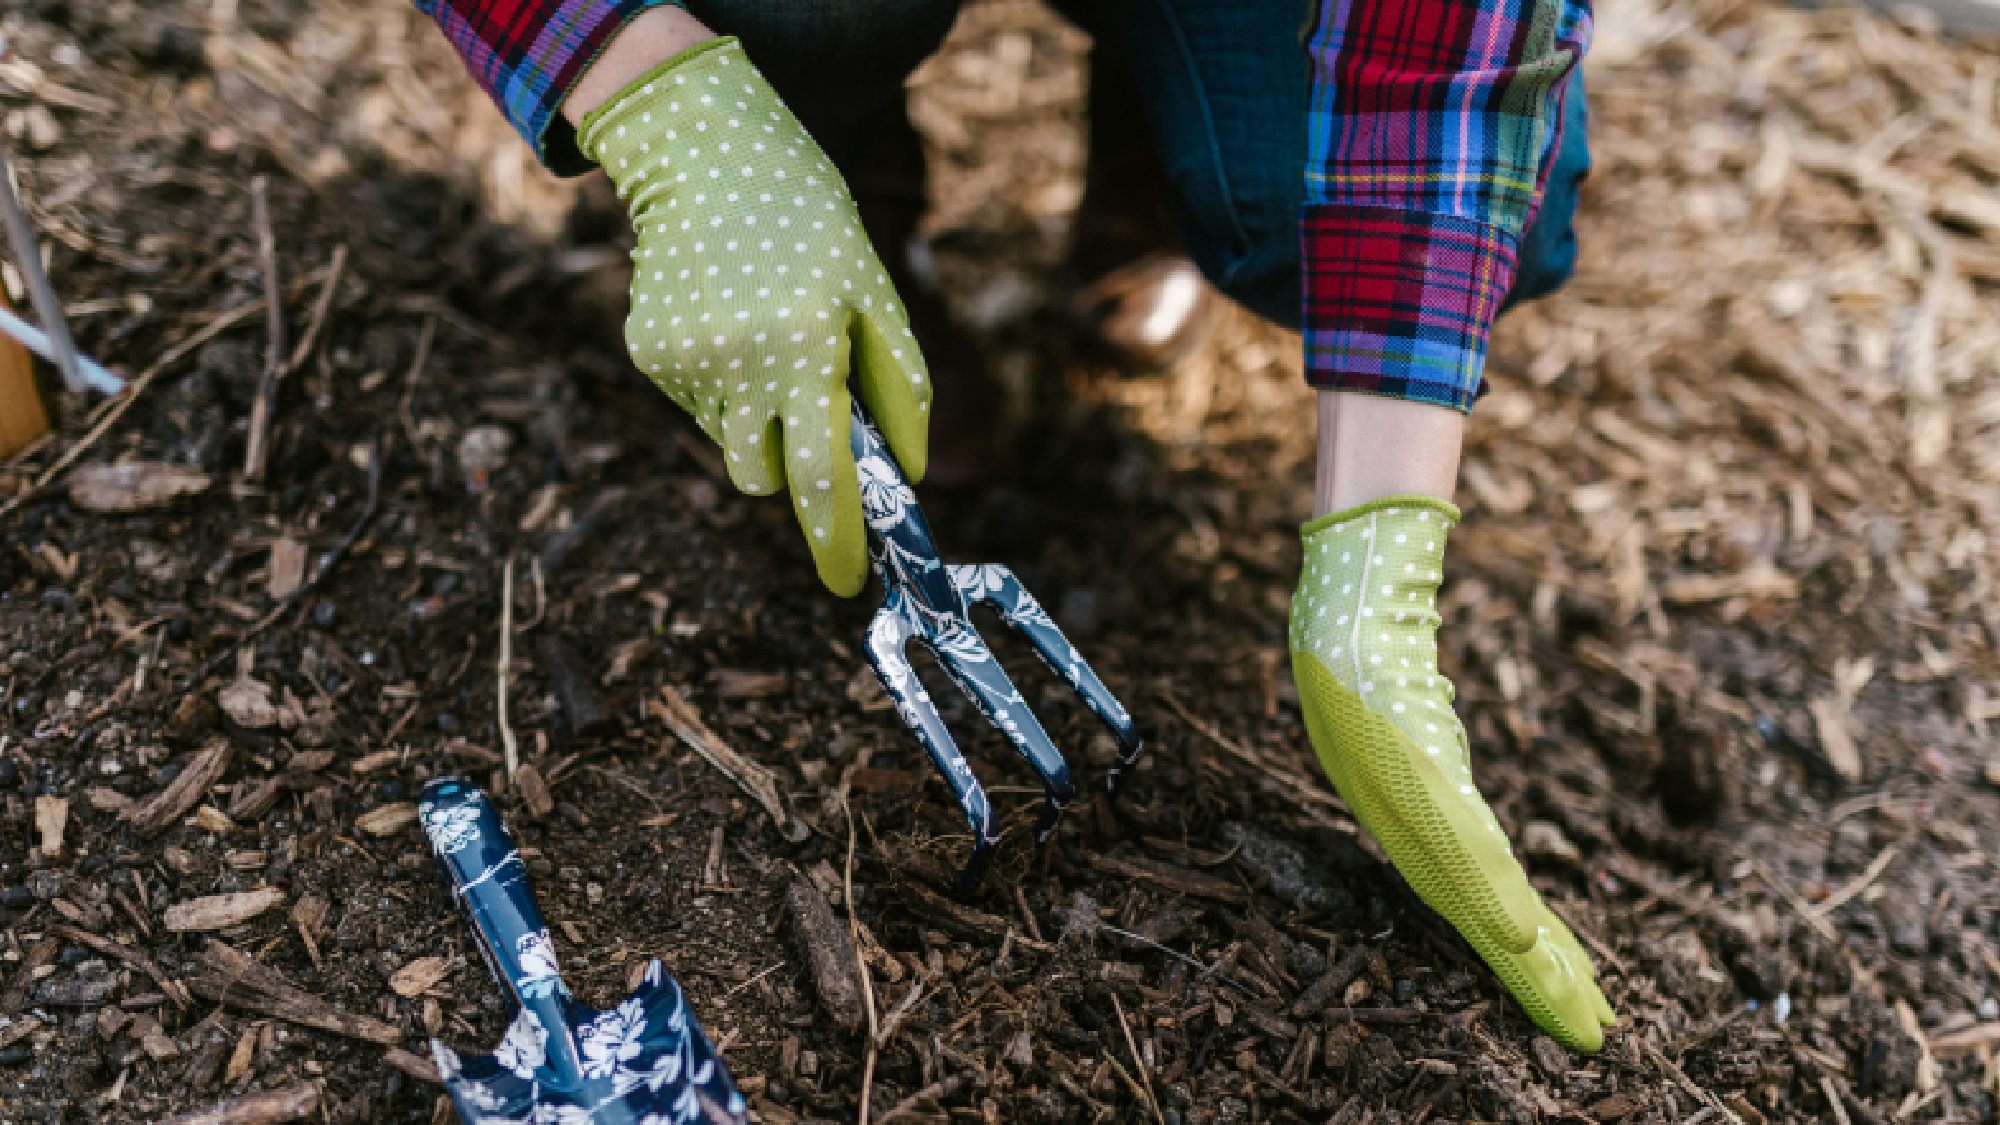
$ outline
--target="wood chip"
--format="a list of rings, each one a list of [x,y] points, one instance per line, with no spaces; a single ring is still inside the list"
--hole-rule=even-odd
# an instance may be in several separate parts
[[[389,766],[395,765],[403,756],[403,751],[392,748],[373,752],[353,761],[348,768],[357,773],[368,773]]]
[[[1940,1058],[1953,1057],[1985,1048],[2000,1047],[2000,1022],[1987,1022],[1931,1038],[1929,1044],[1932,1053]]]
[[[238,1038],[231,1052],[223,1078],[227,1084],[233,1085],[247,1077],[254,1063],[256,1046],[264,1023],[249,1024]]]
[[[19,1012],[24,1004],[30,987],[38,977],[40,970],[51,965],[60,951],[61,942],[48,937],[27,949],[20,962],[6,992],[0,995],[0,1015],[13,1015]]]
[[[40,838],[40,849],[43,857],[54,858],[61,855],[69,809],[69,800],[50,794],[41,794],[36,796],[34,804],[34,819],[36,830]]]
[[[939,894],[916,882],[905,881],[898,884],[898,891],[912,909],[924,914],[946,929],[962,937],[998,942],[1005,941],[1009,932],[1013,933],[1013,944],[1018,947],[1044,953],[1052,951],[1055,946],[1022,936],[1007,919],[981,911]]]
[[[1851,783],[1860,780],[1863,773],[1863,766],[1857,744],[1849,727],[1849,715],[1846,707],[1833,698],[1819,698],[1810,702],[1808,706],[1814,720],[1820,743],[1828,762],[1844,781]]]
[[[399,997],[412,998],[428,991],[441,982],[454,971],[452,964],[442,956],[427,956],[416,959],[396,970],[389,978],[389,986]]]
[[[289,537],[281,537],[271,543],[268,571],[268,594],[275,601],[281,601],[303,585],[309,550],[305,543]]]
[[[442,1078],[431,1060],[397,1047],[390,1047],[383,1056],[384,1063],[421,1082],[434,1085],[443,1085]]]
[[[42,1026],[41,1020],[32,1015],[23,1015],[14,1018],[0,1026],[0,1050],[8,1047],[29,1035]]]
[[[376,807],[358,816],[355,822],[356,828],[362,832],[378,838],[391,836],[417,824],[417,810],[415,804],[410,802],[397,802]]]
[[[218,930],[246,921],[282,903],[286,897],[280,889],[268,887],[250,891],[202,897],[170,905],[165,911],[164,920],[167,930],[175,932],[200,932]]]
[[[204,998],[311,1027],[388,1046],[398,1045],[402,1037],[399,1028],[375,1019],[350,1013],[296,987],[278,971],[258,962],[225,943],[211,938],[196,959],[204,970],[187,982],[190,990]]]
[[[272,699],[271,687],[244,674],[217,693],[217,703],[225,714],[238,725],[250,729],[262,729],[277,725],[282,717],[279,709]]]
[[[218,781],[229,766],[232,749],[227,739],[218,737],[213,739],[197,753],[168,787],[143,804],[129,809],[124,815],[140,836],[152,836],[175,824],[202,799],[209,787]]]
[[[320,1106],[320,1096],[317,1084],[307,1082],[280,1089],[253,1093],[163,1121],[158,1125],[268,1125],[301,1120],[318,1113]]]
[[[196,825],[205,831],[221,834],[225,834],[233,831],[238,827],[226,814],[210,805],[203,805],[195,811],[194,820]]]
[[[537,766],[532,762],[524,762],[514,772],[512,782],[529,816],[535,819],[546,818],[554,810],[554,801],[546,782]]]
[[[1350,983],[1369,965],[1369,946],[1356,945],[1348,949],[1339,960],[1300,994],[1292,1009],[1293,1017],[1304,1019],[1316,1014],[1345,990]]]
[[[708,677],[718,697],[725,700],[770,698],[785,694],[791,689],[789,678],[785,674],[732,669],[712,669]]]
[[[833,1019],[851,1035],[861,1029],[866,1015],[863,1004],[863,989],[849,927],[835,916],[827,898],[811,880],[803,877],[795,879],[787,894],[787,905],[797,939],[805,952],[819,999]]]
[[[273,808],[287,783],[287,775],[280,774],[268,777],[255,785],[243,790],[232,802],[227,814],[230,819],[253,823],[259,820]]]
[[[1092,866],[1108,874],[1138,881],[1165,891],[1228,903],[1241,904],[1249,902],[1249,892],[1239,885],[1207,874],[1139,857],[1127,858],[1093,855],[1089,857]]]
[[[94,512],[129,512],[162,506],[180,497],[200,493],[210,487],[213,478],[199,470],[160,462],[129,461],[116,464],[87,465],[74,470],[69,479],[70,498],[78,507]]]
[[[1759,563],[1737,573],[1712,575],[1704,574],[1674,576],[1661,583],[1659,592],[1662,600],[1668,604],[1683,605],[1715,602],[1737,597],[1788,600],[1798,597],[1798,582],[1795,578],[1778,570],[1768,563]]]

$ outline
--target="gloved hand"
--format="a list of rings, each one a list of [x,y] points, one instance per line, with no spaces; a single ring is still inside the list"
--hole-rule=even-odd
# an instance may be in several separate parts
[[[1454,688],[1437,669],[1436,605],[1444,543],[1460,512],[1449,503],[1428,497],[1402,496],[1373,501],[1305,524],[1303,574],[1291,607],[1291,658],[1308,732],[1323,767],[1353,813],[1425,902],[1460,931],[1541,1027],[1569,1048],[1594,1053],[1616,1017],[1595,982],[1594,969],[1568,928],[1541,901],[1512,852],[1504,833],[1471,780],[1468,739],[1452,707]]]
[[[723,37],[688,49],[632,83],[584,118],[579,135],[582,149],[606,170],[627,202],[637,239],[626,340],[633,362],[723,446],[733,482],[747,493],[768,495],[788,483],[822,581],[843,597],[858,593],[866,578],[865,527],[848,436],[850,371],[892,452],[912,481],[923,477],[931,385],[902,305],[862,227],[855,205],[838,172],[746,57],[737,40]]]

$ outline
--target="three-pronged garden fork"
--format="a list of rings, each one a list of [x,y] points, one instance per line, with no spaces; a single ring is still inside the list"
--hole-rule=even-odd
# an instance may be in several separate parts
[[[1142,741],[1129,713],[1108,690],[1012,572],[1002,565],[944,565],[908,482],[857,397],[854,402],[850,433],[874,568],[885,585],[885,599],[867,631],[866,654],[896,708],[945,779],[968,818],[975,836],[972,856],[959,878],[958,893],[968,895],[976,888],[1001,839],[988,798],[905,655],[912,638],[925,645],[958,686],[1042,778],[1048,800],[1036,829],[1038,843],[1046,842],[1076,791],[1070,768],[970,620],[969,606],[982,602],[996,611],[1003,622],[1024,636],[1046,665],[1070,684],[1110,730],[1119,747],[1106,781],[1107,793],[1115,797],[1121,779],[1142,751]]]

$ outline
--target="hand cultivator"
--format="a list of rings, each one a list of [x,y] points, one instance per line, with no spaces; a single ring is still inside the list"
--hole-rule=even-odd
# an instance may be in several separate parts
[[[747,1110],[724,1065],[703,1034],[678,985],[656,959],[650,963],[636,992],[614,1008],[600,1012],[576,1002],[561,978],[549,932],[528,883],[520,854],[484,793],[461,778],[434,779],[423,790],[420,808],[423,829],[473,927],[490,969],[519,1006],[514,1021],[494,1054],[462,1056],[435,1039],[432,1053],[462,1120],[473,1125],[508,1122],[562,1122],[577,1125],[743,1125]]]
[[[1107,793],[1115,797],[1123,773],[1140,755],[1143,745],[1132,719],[1008,568],[996,565],[944,565],[906,479],[856,397],[850,431],[874,567],[885,585],[884,603],[871,622],[866,643],[868,657],[899,713],[945,778],[975,832],[973,853],[959,880],[958,893],[968,896],[977,886],[1000,841],[995,816],[986,795],[906,657],[905,646],[913,638],[924,644],[965,694],[1043,779],[1048,801],[1037,826],[1037,842],[1046,842],[1076,790],[1068,765],[974,627],[969,615],[970,604],[985,603],[1027,640],[1049,668],[1069,683],[1109,728],[1120,748],[1106,781]]]

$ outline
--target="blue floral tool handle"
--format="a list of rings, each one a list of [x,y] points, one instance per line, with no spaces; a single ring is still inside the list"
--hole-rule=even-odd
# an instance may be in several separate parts
[[[746,1108],[726,1069],[703,1034],[678,985],[657,960],[651,962],[637,991],[613,1009],[598,1011],[576,1001],[563,981],[549,931],[530,887],[520,851],[484,793],[463,778],[447,777],[426,784],[419,808],[422,827],[472,927],[488,966],[520,1007],[497,1051],[490,1055],[462,1055],[435,1039],[432,1053],[462,1119],[468,1123],[549,1122],[602,1125],[742,1125]]]
[[[1004,566],[944,566],[912,490],[857,397],[854,401],[850,437],[870,539],[871,560],[885,587],[885,599],[868,630],[866,652],[891,701],[948,783],[974,831],[974,851],[958,882],[961,896],[974,892],[1001,839],[989,800],[905,654],[912,638],[928,647],[956,684],[1042,778],[1048,802],[1036,828],[1038,841],[1047,841],[1076,788],[1065,760],[974,627],[968,612],[971,601],[989,602],[1008,625],[1024,633],[1045,662],[1074,686],[1119,739],[1120,753],[1108,783],[1114,795],[1120,773],[1138,756],[1142,745],[1128,713],[1105,688],[1016,578]]]

